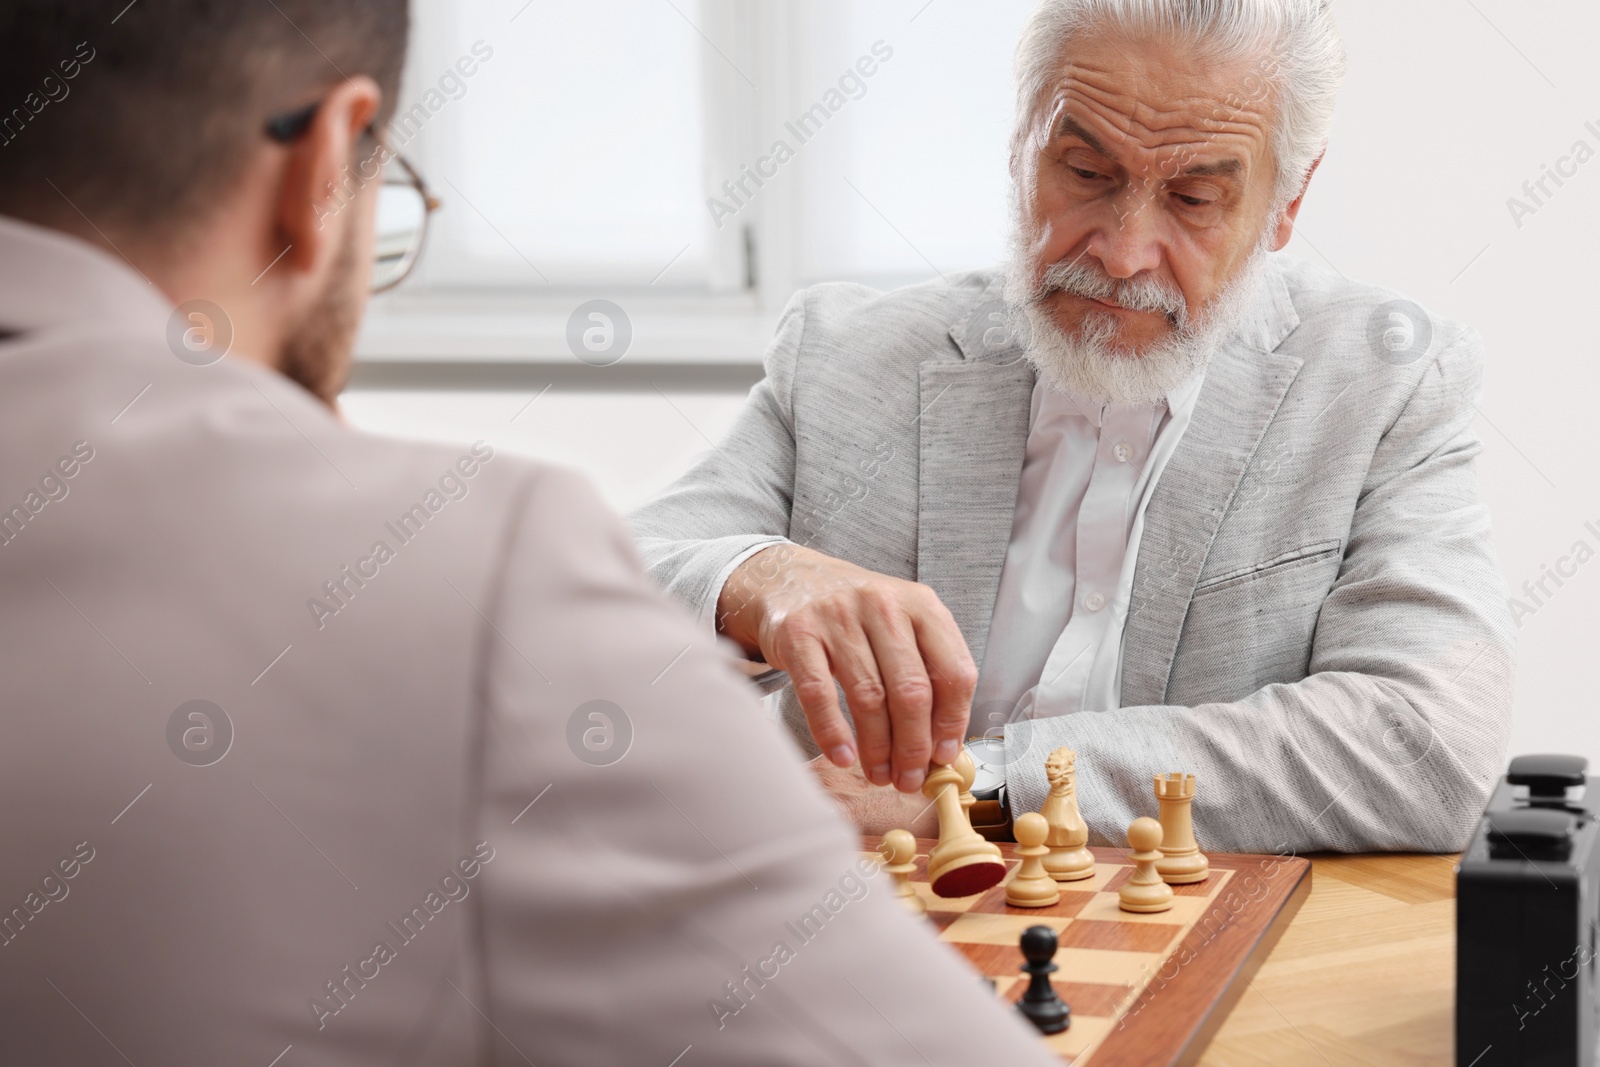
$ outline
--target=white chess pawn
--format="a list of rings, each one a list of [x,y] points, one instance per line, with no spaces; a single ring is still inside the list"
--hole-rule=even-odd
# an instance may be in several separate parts
[[[1162,857],[1159,847],[1163,833],[1161,825],[1155,818],[1140,817],[1131,824],[1128,831],[1128,840],[1135,869],[1131,877],[1119,892],[1119,905],[1122,910],[1138,913],[1162,912],[1172,907],[1174,896],[1172,888],[1164,882],[1156,868],[1156,864]]]
[[[1044,868],[1043,859],[1051,851],[1044,843],[1050,827],[1042,814],[1030,812],[1022,815],[1015,822],[1014,832],[1018,845],[1015,854],[1022,858],[1022,863],[1006,887],[1006,904],[1017,907],[1046,907],[1060,902],[1060,892],[1053,879]]]
[[[926,904],[917,893],[910,881],[911,876],[915,869],[914,859],[916,842],[912,834],[905,829],[894,829],[884,835],[881,848],[886,861],[884,869],[893,879],[893,894],[899,904],[909,913],[920,916],[926,913]]]

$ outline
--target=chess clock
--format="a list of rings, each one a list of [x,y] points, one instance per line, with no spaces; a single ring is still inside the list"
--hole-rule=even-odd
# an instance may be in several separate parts
[[[1457,942],[1456,1059],[1457,1067],[1507,1065],[1588,1065],[1594,1063],[1597,1028],[1597,925],[1600,921],[1600,858],[1596,845],[1600,832],[1600,779],[1587,776],[1587,760],[1578,756],[1530,755],[1513,758],[1457,867]]]

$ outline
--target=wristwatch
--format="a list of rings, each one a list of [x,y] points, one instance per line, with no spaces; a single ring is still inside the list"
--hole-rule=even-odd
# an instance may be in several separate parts
[[[973,828],[989,841],[1012,841],[1013,837],[1009,807],[1007,803],[1005,770],[1006,764],[1004,739],[999,737],[980,736],[969,739],[964,746],[975,767],[974,780],[970,791],[975,800],[969,812]]]

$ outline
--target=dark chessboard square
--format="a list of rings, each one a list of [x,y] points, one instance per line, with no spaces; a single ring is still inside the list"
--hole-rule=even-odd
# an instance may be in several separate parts
[[[1025,961],[1019,947],[1012,945],[998,945],[973,942],[953,942],[945,942],[955,946],[981,973],[994,976],[1021,975],[1021,966]]]
[[[1080,919],[1069,925],[1060,937],[1060,947],[1156,953],[1164,953],[1183,930],[1183,926],[1157,923],[1118,922]]]

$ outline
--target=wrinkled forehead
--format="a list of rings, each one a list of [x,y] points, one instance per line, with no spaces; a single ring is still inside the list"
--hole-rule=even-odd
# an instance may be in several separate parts
[[[1195,43],[1151,36],[1132,38],[1113,32],[1082,31],[1065,46],[1055,79],[1046,85],[1038,103],[1032,133],[1043,145],[1070,135],[1135,172],[1147,167],[1169,167],[1174,158],[1189,166],[1238,167],[1250,174],[1271,165],[1270,135],[1276,111],[1273,59],[1267,54],[1218,60],[1214,50]]]

